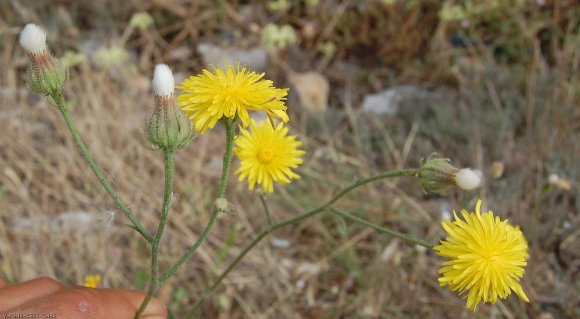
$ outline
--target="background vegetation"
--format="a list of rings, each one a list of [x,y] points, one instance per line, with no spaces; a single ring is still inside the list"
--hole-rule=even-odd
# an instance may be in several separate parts
[[[442,236],[440,222],[452,209],[472,208],[477,198],[483,198],[488,207],[522,228],[530,244],[530,260],[522,284],[531,301],[528,305],[513,297],[494,306],[483,305],[475,315],[466,310],[464,301],[436,283],[441,257],[328,213],[276,232],[251,252],[202,306],[200,318],[577,318],[580,314],[580,202],[579,198],[580,154],[580,45],[579,8],[574,0],[502,1],[351,1],[323,0],[317,1],[109,0],[83,1],[13,0],[0,2],[0,271],[13,282],[41,276],[53,276],[70,285],[82,284],[84,275],[101,273],[104,287],[145,288],[149,252],[141,238],[123,225],[124,219],[80,158],[59,114],[45,99],[31,94],[25,84],[26,55],[18,44],[18,34],[26,23],[35,22],[47,29],[49,45],[57,57],[65,57],[71,73],[66,92],[80,131],[95,157],[121,195],[150,230],[157,224],[162,192],[162,157],[148,149],[143,134],[144,117],[152,109],[151,76],[155,63],[169,63],[179,81],[205,67],[199,43],[236,51],[255,47],[261,44],[260,31],[269,23],[292,26],[295,38],[271,53],[266,74],[277,86],[299,91],[291,77],[309,71],[320,72],[330,83],[327,107],[309,109],[298,94],[288,101],[294,131],[300,135],[308,152],[299,181],[278,190],[269,198],[274,220],[290,217],[325,201],[340,188],[356,178],[391,169],[418,166],[421,158],[435,151],[454,160],[458,166],[471,166],[484,172],[484,186],[473,193],[451,191],[445,196],[424,195],[417,180],[407,179],[366,185],[340,202],[338,207],[377,223],[435,242]],[[235,206],[234,214],[221,216],[208,241],[159,295],[178,319],[184,316],[201,293],[266,223],[259,197],[231,179],[228,198]],[[224,135],[215,131],[199,138],[177,156],[175,198],[168,231],[162,245],[162,265],[172,263],[197,237],[208,220],[221,168]],[[416,89],[417,94],[400,106],[395,116],[381,116],[361,111],[364,96],[402,85]]]

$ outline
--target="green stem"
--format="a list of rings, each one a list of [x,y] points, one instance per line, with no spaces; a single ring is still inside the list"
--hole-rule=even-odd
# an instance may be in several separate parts
[[[81,138],[67,105],[66,101],[61,91],[59,91],[52,96],[68,127],[72,136],[82,155],[97,178],[106,191],[125,215],[132,223],[131,227],[139,232],[149,243],[153,243],[153,236],[150,234],[121,200],[117,193],[114,191],[109,182],[105,179],[103,174],[93,159]]]
[[[387,172],[366,178],[359,179],[350,185],[346,187],[321,206],[297,216],[272,225],[261,231],[254,240],[249,243],[228,266],[210,287],[204,291],[202,295],[197,300],[187,318],[193,318],[196,310],[201,304],[216,288],[231,271],[245,256],[252,249],[265,237],[272,231],[301,221],[313,216],[327,209],[341,198],[348,193],[361,186],[378,180],[389,178],[407,176],[416,176],[418,169],[404,169],[395,171]]]
[[[336,209],[330,208],[332,212],[342,217],[350,219],[367,226],[379,232],[387,234],[407,241],[427,248],[432,249],[433,245],[430,243],[421,239],[419,239],[410,235],[402,233],[383,227],[377,225],[367,221],[358,217]]]
[[[161,216],[157,231],[151,247],[151,275],[149,289],[135,317],[137,319],[140,317],[155,294],[160,286],[159,275],[159,261],[158,263],[159,256],[160,244],[163,233],[168,220],[169,210],[172,200],[173,173],[174,173],[174,150],[164,150],[164,155],[165,177],[163,203]]]
[[[265,194],[263,194],[259,196],[264,209],[266,217],[267,226],[270,227],[272,226],[272,221],[269,206],[267,202],[267,198]]]
[[[225,198],[226,190],[228,179],[230,169],[233,158],[233,151],[235,136],[235,119],[225,119],[224,123],[226,127],[226,149],[223,160],[223,165],[222,174],[219,187],[217,198]]]
[[[160,276],[160,285],[163,285],[168,279],[172,277],[183,264],[189,260],[206,239],[215,223],[221,211],[215,206],[213,212],[208,223],[197,240],[192,247],[188,249],[180,259],[168,270]],[[217,198],[221,199],[225,198],[226,188],[230,169],[233,157],[233,150],[235,135],[235,119],[226,119],[224,123],[226,127],[226,149],[223,161],[223,168]]]

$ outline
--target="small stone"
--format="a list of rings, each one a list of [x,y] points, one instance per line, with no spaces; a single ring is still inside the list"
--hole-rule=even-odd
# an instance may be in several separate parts
[[[426,99],[432,94],[425,90],[414,86],[396,86],[375,94],[366,95],[361,106],[363,111],[379,115],[393,116],[397,115],[402,106],[409,104],[418,99]]]
[[[280,248],[285,249],[290,247],[290,241],[285,239],[276,238],[272,238],[271,241],[272,245],[277,248]]]
[[[328,102],[330,85],[325,76],[317,72],[311,72],[299,73],[291,73],[288,78],[289,82],[294,86],[299,97],[300,102],[305,108],[314,113],[319,114],[325,113],[328,108]]]
[[[503,162],[498,161],[494,161],[491,165],[489,171],[490,171],[490,175],[495,179],[498,179],[502,177],[505,169],[505,166]]]

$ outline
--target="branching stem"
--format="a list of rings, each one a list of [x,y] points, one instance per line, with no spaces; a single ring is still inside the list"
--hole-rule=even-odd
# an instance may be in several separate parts
[[[400,170],[387,172],[366,178],[359,179],[354,182],[340,191],[324,204],[317,208],[306,212],[302,214],[271,225],[261,231],[234,259],[215,281],[210,287],[206,289],[193,306],[193,308],[187,318],[193,318],[196,311],[205,299],[209,296],[231,271],[245,256],[249,252],[271,232],[277,229],[293,224],[297,223],[318,214],[329,208],[336,202],[348,193],[361,186],[378,180],[389,178],[405,176],[416,176],[418,170],[414,169],[404,169]]]
[[[72,136],[80,151],[82,156],[86,161],[93,172],[103,187],[110,196],[125,215],[131,222],[129,226],[139,232],[147,241],[149,243],[153,243],[153,237],[144,227],[122,201],[118,195],[113,189],[111,185],[105,178],[102,172],[96,163],[82,140],[74,122],[63,94],[59,91],[52,95],[52,96],[57,107],[61,113],[67,125]]]

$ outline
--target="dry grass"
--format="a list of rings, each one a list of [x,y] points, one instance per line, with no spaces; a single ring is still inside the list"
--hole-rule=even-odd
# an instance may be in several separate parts
[[[393,46],[374,51],[389,53],[389,59],[366,59],[368,41],[359,38],[353,46],[340,42],[336,59],[322,70],[332,81],[331,112],[315,119],[296,105],[288,105],[297,119],[294,127],[309,150],[300,181],[281,190],[269,198],[274,219],[281,220],[318,205],[355,178],[394,168],[418,166],[420,158],[436,152],[483,171],[487,178],[479,193],[468,194],[453,191],[444,197],[425,196],[415,180],[386,181],[363,187],[337,204],[343,209],[361,214],[365,219],[436,242],[441,235],[440,212],[472,206],[478,196],[486,200],[488,207],[522,228],[529,242],[531,255],[523,285],[532,302],[527,305],[513,297],[494,306],[482,305],[475,316],[466,310],[464,301],[436,283],[441,258],[348,221],[325,214],[274,233],[246,257],[202,307],[200,318],[525,318],[572,318],[580,315],[579,193],[580,119],[578,70],[579,33],[564,34],[554,50],[557,63],[545,64],[536,45],[529,63],[499,65],[485,48],[475,48],[462,59],[438,37],[426,37],[424,32],[445,33],[434,26],[417,31],[412,24],[420,10],[394,21],[416,32],[422,44],[413,46],[400,37]],[[204,0],[193,4],[177,1],[102,1],[62,1],[52,6],[48,1],[5,1],[0,4],[0,40],[2,69],[0,99],[0,269],[9,280],[21,281],[40,276],[53,276],[70,285],[81,284],[86,274],[102,273],[104,287],[142,288],[148,263],[148,250],[140,236],[122,225],[125,221],[82,160],[58,112],[43,98],[29,94],[24,81],[25,55],[16,42],[22,24],[34,20],[49,28],[49,41],[57,56],[91,38],[102,44],[120,39],[130,15],[146,9],[155,17],[157,30],[131,32],[125,46],[133,55],[128,63],[112,71],[87,62],[73,68],[66,90],[81,135],[119,193],[148,229],[156,227],[162,195],[162,157],[147,147],[142,131],[144,118],[152,105],[149,81],[153,64],[164,61],[183,74],[199,71],[200,60],[193,50],[194,41],[213,38],[240,28],[233,5]],[[235,206],[234,214],[221,216],[207,243],[159,294],[179,319],[202,292],[266,223],[258,197],[231,179],[227,197]],[[221,168],[224,134],[218,129],[197,139],[177,155],[175,197],[170,223],[162,244],[162,267],[173,263],[198,236],[208,220]],[[361,95],[400,81],[411,83],[425,79],[440,98],[420,101],[401,112],[398,118],[376,118],[357,111]],[[287,59],[294,68],[306,70],[320,65],[311,43],[303,49],[306,61]],[[311,21],[322,23],[333,17],[289,13],[278,18],[299,25]],[[382,19],[349,9],[346,14],[364,15],[366,21],[350,31],[354,34]],[[570,182],[570,189],[548,183],[548,176],[554,172]],[[341,41],[338,30],[351,28],[340,19],[326,36]],[[491,163],[500,162],[506,167],[500,179],[490,177]],[[393,71],[389,64],[399,62],[391,53],[401,51],[404,56],[402,70]],[[285,86],[283,71],[272,65],[277,85]],[[176,48],[185,49],[186,60],[171,59]],[[437,82],[451,77],[454,90],[446,90]],[[264,12],[253,17],[258,25],[270,19]],[[343,72],[344,61],[356,66],[357,72]],[[112,213],[117,217],[110,228],[105,223]],[[436,53],[422,50],[426,47],[441,47]],[[254,37],[234,37],[239,44]],[[280,247],[279,240],[288,241],[289,247]],[[335,1],[320,1],[331,8]]]

